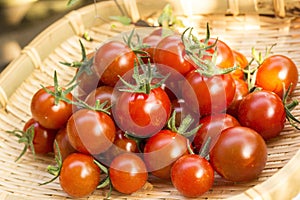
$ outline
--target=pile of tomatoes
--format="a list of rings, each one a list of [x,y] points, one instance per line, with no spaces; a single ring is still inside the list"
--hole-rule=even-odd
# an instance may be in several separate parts
[[[91,194],[97,189],[108,187],[124,194],[130,194],[141,189],[148,180],[149,174],[170,181],[181,194],[188,197],[197,197],[212,189],[216,172],[227,181],[238,182],[250,181],[257,178],[265,166],[267,159],[267,150],[266,141],[279,135],[283,128],[287,119],[296,127],[297,120],[291,114],[290,110],[297,105],[297,101],[290,101],[290,97],[298,82],[298,71],[294,62],[285,55],[268,55],[262,56],[254,51],[253,58],[249,60],[241,53],[231,48],[223,41],[217,38],[210,38],[209,29],[206,37],[198,38],[192,34],[192,29],[188,29],[182,34],[159,28],[139,40],[134,42],[135,32],[130,33],[125,42],[114,40],[104,43],[91,55],[87,55],[81,42],[82,58],[80,62],[67,63],[78,68],[76,75],[68,87],[61,87],[58,82],[59,78],[54,74],[54,84],[42,88],[36,92],[32,98],[31,107],[32,118],[25,125],[23,135],[28,141],[33,140],[26,145],[37,154],[43,154],[55,151],[57,166],[49,166],[48,171],[58,177],[63,190],[72,197],[83,197]]]

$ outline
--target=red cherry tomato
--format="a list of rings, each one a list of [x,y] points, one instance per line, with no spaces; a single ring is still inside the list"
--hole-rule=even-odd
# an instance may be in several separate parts
[[[40,123],[43,127],[50,129],[59,129],[65,126],[66,123],[69,118],[72,114],[72,110],[73,106],[70,104],[64,101],[60,100],[56,106],[55,103],[55,98],[52,94],[47,93],[45,89],[41,88],[33,95],[31,102],[31,111],[33,119],[34,119]],[[66,96],[67,99],[72,100],[73,98],[72,94],[68,93]],[[54,87],[53,86],[49,86],[46,88],[52,91],[53,92],[54,91]]]
[[[181,135],[170,130],[163,130],[149,138],[146,143],[144,149],[144,160],[146,164],[148,170],[155,176],[164,179],[170,179],[170,174],[171,168],[174,162],[183,155],[188,153],[187,144],[187,138]]]
[[[97,154],[102,153],[108,149],[112,145],[115,138],[115,134],[116,130],[114,123],[110,116],[103,112],[85,109],[82,109],[77,111],[72,115],[68,121],[67,126],[67,132],[70,143],[77,151],[87,154]]]
[[[249,181],[257,178],[264,168],[266,164],[267,158],[267,147],[263,138],[255,131],[247,127],[235,126],[224,130],[217,141],[210,153],[210,161],[213,167],[220,175],[226,179],[231,181],[238,182]]]
[[[227,128],[240,125],[237,119],[230,115],[221,113],[222,114],[219,114],[207,116],[201,119],[200,120],[199,124],[201,124],[201,127],[196,134],[193,140],[193,146],[195,150],[196,153],[199,153],[202,147],[209,136],[211,139],[210,148],[212,148],[217,140],[221,132]]]
[[[60,184],[63,190],[69,195],[73,197],[78,198],[85,197],[93,193],[96,189],[100,181],[100,176],[101,172],[99,167],[95,164],[92,156],[87,155],[79,153],[73,153],[68,156],[63,162],[59,178]]]
[[[174,69],[182,75],[186,74],[194,68],[190,61],[189,61],[187,56],[185,52],[185,48],[181,40],[181,39],[180,35],[171,35],[162,39],[157,45],[156,49],[155,49],[153,58],[155,63],[164,65],[173,69]],[[170,74],[172,80],[176,80],[178,79],[176,74]]]
[[[130,194],[137,191],[142,188],[145,184],[148,178],[148,174],[147,169],[142,159],[135,154],[131,153],[123,153],[115,158],[112,162],[109,169],[109,173],[112,186],[118,191],[124,194]]]
[[[137,93],[123,92],[117,100],[113,108],[113,115],[116,122],[119,128],[132,134],[138,137],[149,137],[154,134],[160,131],[165,125],[170,116],[171,108],[171,103],[167,95],[163,89],[159,88],[155,88],[150,91],[150,94],[141,93]]]
[[[89,105],[94,107],[97,100],[98,100],[100,104],[106,102],[107,102],[105,108],[111,106],[113,101],[114,101],[114,88],[109,86],[100,86],[94,90],[88,94],[88,95],[85,100],[85,102]]]
[[[53,152],[53,145],[57,130],[54,130],[45,128],[38,123],[38,122],[31,118],[25,124],[23,128],[24,133],[25,132],[32,126],[34,126],[34,134],[33,143],[34,149],[36,154],[44,154],[48,153]]]
[[[95,53],[94,59],[94,63],[93,67],[100,78],[101,82],[109,86],[114,86],[119,79],[118,75],[119,76],[123,76],[127,72],[132,69],[133,69],[135,60],[136,60],[136,56],[134,52],[127,46],[123,43],[118,41],[111,41],[106,43],[99,47]]]
[[[245,69],[248,65],[248,61],[244,54],[241,53],[241,52],[234,50],[232,50],[235,65],[238,67],[237,69],[231,72],[232,77],[238,79],[242,79],[244,78],[244,74],[243,69]]]
[[[238,119],[241,125],[249,127],[253,129],[259,133],[265,140],[275,137],[279,135],[282,130],[283,130],[286,118],[285,108],[280,98],[274,92],[267,91],[261,90],[263,91],[256,91],[247,95],[241,102],[239,107],[238,114]]]
[[[285,56],[281,55],[274,55],[265,59],[264,61],[258,69],[256,77],[256,85],[266,90],[271,91],[275,93],[281,98],[283,97],[283,93],[287,90],[290,85],[292,84],[290,92],[292,92],[295,88],[298,82],[298,71],[297,67],[293,61],[289,58]]]
[[[171,179],[172,183],[177,190],[182,194],[187,197],[196,197],[200,196],[206,192],[212,187],[214,180],[214,171],[211,165],[206,159],[195,154],[189,154],[183,156],[176,161],[172,167],[171,172]]]
[[[248,95],[249,94],[248,85],[244,80],[236,78],[234,78],[234,80],[236,87],[234,98],[232,102],[227,109],[227,113],[237,118],[238,118],[238,110],[240,103],[244,97]]]
[[[62,157],[62,161],[63,160],[69,155],[72,153],[75,153],[76,151],[70,143],[68,137],[67,132],[65,127],[58,131],[56,135],[55,140],[57,144],[59,149],[58,150],[56,145],[54,142],[53,145],[55,155],[57,155],[59,150],[60,153]]]
[[[206,77],[195,71],[191,71],[186,77],[188,84],[183,84],[182,95],[187,104],[190,105],[192,110],[199,110],[201,116],[219,113],[224,112],[231,103],[234,97],[235,93],[235,84],[230,74],[217,75],[210,77]],[[194,98],[195,94],[197,99],[196,104]]]

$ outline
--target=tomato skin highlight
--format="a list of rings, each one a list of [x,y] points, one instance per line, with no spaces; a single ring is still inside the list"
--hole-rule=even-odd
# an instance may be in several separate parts
[[[210,161],[214,169],[223,177],[227,180],[238,182],[250,181],[258,177],[258,176],[264,168],[266,164],[267,160],[267,147],[265,142],[263,138],[255,131],[247,127],[237,126],[223,130],[221,134],[213,149],[211,150],[210,154]]]
[[[144,160],[146,164],[148,170],[155,176],[164,179],[170,179],[171,168],[174,162],[183,155],[188,153],[187,142],[188,144],[187,138],[181,135],[170,130],[162,130],[148,139],[145,145],[144,150]]]
[[[82,153],[89,154],[97,154],[102,153],[108,149],[112,145],[115,138],[116,129],[113,121],[110,116],[103,112],[85,109],[81,109],[74,113],[70,118],[67,124],[67,132],[70,143],[73,147],[73,148]]]
[[[242,126],[246,126],[253,129],[259,133],[266,140],[273,138],[279,135],[282,130],[283,130],[286,119],[286,114],[284,106],[279,96],[272,92],[264,90],[256,91],[249,94],[241,101],[238,112],[238,120]]]
[[[73,105],[69,104],[64,101],[59,101],[57,105],[55,105],[55,97],[52,95],[48,93],[42,88],[36,92],[32,98],[31,103],[31,109],[32,117],[37,121],[44,127],[50,129],[59,129],[65,126],[65,125],[72,113]],[[67,99],[72,100],[73,98],[72,94],[68,93],[66,96]],[[54,87],[52,86],[48,86],[47,89],[54,91]]]
[[[256,77],[256,85],[259,87],[263,88],[265,90],[271,91],[275,93],[281,98],[283,97],[283,92],[287,90],[291,83],[291,88],[290,92],[292,93],[296,86],[298,82],[298,69],[294,62],[289,58],[283,55],[272,55],[264,60],[264,61],[258,69]]]
[[[115,105],[112,110],[113,110],[113,116],[119,128],[132,134],[138,137],[149,137],[154,134],[160,131],[165,125],[170,116],[171,110],[171,103],[169,98],[165,91],[161,88],[155,88],[150,91],[150,94],[141,93],[137,93],[123,92],[117,100]]]
[[[115,158],[112,162],[109,169],[109,173],[111,182],[114,188],[115,189],[120,192],[124,194],[130,194],[137,191],[142,188],[145,184],[148,178],[148,174],[147,169],[142,159],[135,154],[131,153],[123,153]]]
[[[177,190],[183,195],[187,197],[197,197],[203,194],[209,190],[212,186],[214,181],[214,171],[212,167],[208,161],[204,158],[200,157],[199,155],[193,154],[189,154],[183,156],[176,161],[172,167],[171,172],[171,179],[172,183]]]
[[[25,123],[25,124],[23,128],[23,131],[25,131],[32,126],[34,126],[34,134],[33,143],[34,149],[36,154],[46,154],[52,152],[53,152],[53,145],[57,132],[57,130],[49,129],[45,128],[38,123],[37,121],[32,118]]]
[[[68,156],[63,162],[59,178],[60,184],[62,188],[66,193],[72,197],[78,198],[85,197],[93,193],[96,189],[100,181],[100,176],[101,172],[99,167],[95,164],[92,156],[87,155],[79,153],[73,153]]]

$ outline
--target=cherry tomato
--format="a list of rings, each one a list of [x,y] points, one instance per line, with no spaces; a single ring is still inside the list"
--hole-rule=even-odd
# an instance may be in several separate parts
[[[183,155],[188,153],[187,144],[187,139],[183,136],[177,133],[170,130],[163,130],[149,138],[145,145],[144,150],[144,160],[146,164],[148,170],[155,176],[164,179],[170,179],[170,174],[171,168],[174,162]]]
[[[237,119],[230,115],[222,113],[219,114],[207,116],[203,118],[201,118],[199,124],[201,124],[200,128],[196,134],[193,140],[193,146],[196,153],[199,153],[206,140],[210,137],[211,137],[210,149],[213,147],[219,136],[221,132],[227,128],[240,125]]]
[[[79,153],[73,153],[68,156],[63,162],[59,178],[60,184],[63,190],[69,195],[73,197],[78,198],[85,197],[93,193],[96,189],[100,181],[100,176],[101,172],[99,167],[95,164],[92,156],[87,155]]]
[[[63,160],[69,155],[72,153],[75,153],[76,151],[70,143],[68,137],[67,132],[65,127],[61,129],[57,132],[55,139],[59,148],[58,150],[56,146],[54,142],[53,146],[55,155],[57,155],[59,149],[59,151],[62,157],[62,161]]]
[[[87,154],[97,154],[101,153],[105,151],[112,145],[115,138],[115,134],[116,130],[114,123],[110,116],[103,112],[86,109],[82,109],[77,111],[72,115],[68,121],[67,126],[67,132],[70,143],[77,151]]]
[[[238,119],[241,125],[249,127],[260,133],[265,140],[278,136],[284,127],[286,116],[285,109],[281,99],[280,100],[279,96],[272,92],[264,90],[260,91],[256,91],[247,95],[241,102],[239,107],[238,114]]]
[[[138,137],[149,137],[154,134],[160,131],[165,125],[170,116],[171,108],[171,103],[165,91],[161,88],[156,88],[151,90],[149,94],[139,93],[123,92],[117,100],[112,110],[114,118],[117,124],[123,131],[127,131],[132,134]]]
[[[248,65],[248,61],[244,54],[241,53],[241,52],[234,50],[232,50],[235,65],[238,67],[237,69],[231,72],[231,74],[234,78],[239,79],[244,79],[244,74],[243,69],[245,69]]]
[[[216,46],[208,50],[206,50],[212,54],[215,52],[215,47],[217,51],[216,66],[218,66],[220,68],[230,68],[234,66],[234,58],[233,53],[230,47],[223,41],[219,39],[217,40]],[[216,39],[217,38],[210,38],[208,42],[208,45],[212,45],[215,43]],[[204,59],[211,59],[211,57],[204,56]]]
[[[295,88],[297,84],[298,80],[298,71],[297,67],[293,61],[289,58],[283,55],[274,55],[265,59],[264,61],[258,69],[256,77],[256,85],[266,90],[271,91],[275,93],[281,98],[283,97],[283,93],[287,90],[290,85],[292,84],[290,92],[292,92]]]
[[[186,74],[194,68],[185,52],[185,48],[181,40],[181,39],[180,35],[171,35],[162,39],[157,45],[156,50],[155,48],[153,59],[155,63],[164,65],[173,69],[174,69],[181,74],[184,75]],[[177,80],[177,75],[175,74],[170,74],[172,80]]]
[[[57,130],[49,129],[45,128],[38,123],[37,121],[32,118],[25,123],[23,130],[24,132],[28,130],[31,126],[34,126],[34,132],[33,143],[34,149],[36,154],[44,154],[48,153],[53,152],[53,145]]]
[[[209,190],[212,186],[214,181],[214,171],[211,165],[206,159],[195,154],[189,154],[183,156],[176,161],[172,167],[171,172],[171,179],[172,183],[177,190],[182,194],[187,197],[197,197],[203,194]]]
[[[248,95],[249,94],[248,85],[244,80],[238,78],[234,78],[234,80],[236,87],[234,98],[232,102],[227,109],[227,113],[237,118],[238,116],[238,110],[240,103],[244,97]]]
[[[131,153],[123,153],[115,158],[112,162],[109,169],[109,172],[111,183],[116,190],[124,194],[130,194],[137,191],[142,188],[145,184],[148,178],[148,174],[147,169],[143,161],[140,157],[135,154]]]
[[[55,103],[55,98],[52,94],[47,93],[45,89],[41,88],[33,95],[31,102],[31,111],[33,119],[34,119],[40,123],[43,127],[50,129],[59,129],[63,127],[64,127],[67,121],[72,114],[72,110],[73,106],[70,104],[64,101],[60,100],[56,106]],[[66,96],[67,99],[72,100],[73,98],[72,94],[70,93],[69,92]],[[53,86],[49,86],[46,88],[52,91],[53,92],[54,91],[54,87]]]
[[[136,55],[128,46],[121,42],[117,41],[111,41],[106,43],[99,47],[95,53],[94,60],[94,64],[93,66],[95,70],[100,78],[101,82],[109,86],[114,86],[120,78],[117,76],[122,76],[134,67],[134,63],[136,59]]]
[[[219,138],[210,153],[210,161],[214,169],[223,177],[228,180],[236,182],[250,181],[258,177],[261,172],[264,168],[266,164],[267,158],[267,148],[266,144],[264,140],[257,132],[252,129],[246,127],[238,126],[234,126],[236,127],[231,127],[222,131]]]
[[[210,77],[203,76],[199,73],[195,71],[191,71],[186,77],[188,84],[183,84],[182,95],[187,104],[191,106],[191,110],[199,110],[201,116],[202,116],[224,112],[231,103],[234,97],[235,93],[235,84],[230,74],[217,75]],[[196,95],[197,100],[196,104],[194,97]]]
[[[85,100],[86,103],[91,106],[95,106],[96,101],[98,100],[100,104],[106,102],[107,102],[106,106],[104,107],[106,108],[111,106],[113,101],[114,101],[114,91],[113,87],[107,86],[100,86],[94,90],[88,94],[88,95]]]

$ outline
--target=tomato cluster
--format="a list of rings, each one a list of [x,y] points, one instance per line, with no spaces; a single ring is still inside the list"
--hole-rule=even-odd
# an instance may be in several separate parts
[[[142,188],[148,179],[148,174],[170,181],[179,192],[188,197],[200,196],[212,188],[214,181],[214,170],[227,181],[238,182],[250,181],[258,177],[267,162],[267,150],[266,141],[279,135],[284,127],[287,117],[290,121],[299,122],[291,116],[290,109],[296,105],[287,105],[289,95],[293,92],[298,82],[298,70],[293,61],[284,55],[271,55],[262,60],[254,58],[250,61],[241,53],[233,49],[222,40],[209,37],[209,28],[207,37],[196,39],[189,28],[183,34],[158,29],[145,36],[141,44],[133,44],[132,34],[128,43],[112,40],[102,45],[91,55],[87,57],[83,48],[83,56],[74,79],[78,83],[70,88],[59,87],[55,73],[53,85],[42,88],[33,95],[31,105],[32,118],[24,127],[25,133],[33,123],[34,131],[33,144],[28,146],[37,153],[48,153],[54,150],[59,165],[55,168],[49,166],[48,170],[59,178],[62,189],[72,197],[85,197],[98,188],[110,187],[124,194],[130,194]]]

